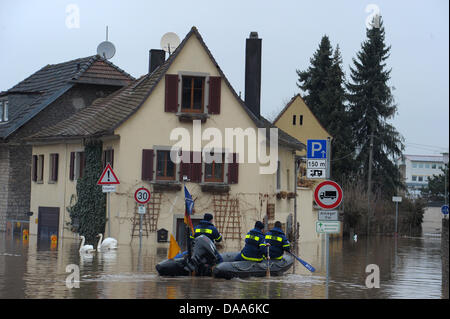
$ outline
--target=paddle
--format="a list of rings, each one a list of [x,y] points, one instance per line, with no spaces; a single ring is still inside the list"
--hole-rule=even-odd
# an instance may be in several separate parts
[[[288,251],[291,255],[297,259],[302,265],[310,271],[313,272],[315,272],[315,268],[311,265],[300,258],[294,254],[292,252]]]
[[[267,264],[266,277],[269,278],[270,278],[270,262],[269,247],[271,245],[267,245]]]

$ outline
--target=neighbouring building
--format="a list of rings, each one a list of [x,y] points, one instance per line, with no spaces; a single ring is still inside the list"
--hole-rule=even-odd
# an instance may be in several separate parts
[[[45,157],[38,157],[36,164],[40,168],[31,177],[31,163],[32,146],[24,144],[24,138],[44,128],[62,121],[79,110],[89,105],[95,100],[106,96],[131,82],[134,78],[110,62],[98,56],[90,56],[66,62],[45,66],[7,91],[0,92],[0,231],[10,230],[15,227],[21,228],[28,226],[30,202],[31,180],[35,183],[54,183],[57,179],[57,170],[49,171],[48,166],[58,167],[59,156]]]
[[[85,141],[95,139],[103,141],[104,163],[111,163],[120,183],[110,197],[110,230],[107,222],[105,233],[117,238],[120,245],[139,242],[139,216],[134,194],[139,187],[147,187],[151,192],[151,198],[146,207],[143,226],[144,245],[155,247],[168,247],[167,234],[172,233],[182,247],[186,236],[183,222],[185,207],[183,184],[183,176],[190,178],[186,185],[195,202],[195,212],[192,216],[194,226],[206,212],[213,212],[214,222],[224,237],[223,246],[228,249],[241,246],[246,232],[253,227],[256,220],[264,220],[270,225],[279,219],[287,232],[291,232],[294,207],[294,154],[306,148],[302,142],[267,121],[260,113],[261,39],[253,31],[247,40],[246,55],[246,95],[245,102],[237,95],[197,30],[194,26],[167,60],[163,50],[150,50],[150,72],[103,100],[97,101],[60,123],[35,134],[30,140],[33,159],[58,157],[60,164],[57,169],[58,179],[52,183],[46,180],[42,183],[32,180],[30,211],[54,219],[54,231],[58,236],[71,237],[77,236],[67,224],[70,220],[67,208],[76,202],[76,183],[83,169],[82,161]],[[275,153],[284,170],[277,173],[276,163],[249,160],[256,150],[268,154]],[[45,231],[40,219],[31,218],[30,233],[38,235]],[[242,133],[233,137],[236,142],[230,146],[223,143],[223,138],[231,130]],[[178,163],[170,157],[172,147],[186,159]],[[278,132],[277,146],[270,145],[270,128]],[[186,144],[179,144],[182,132],[190,137]],[[205,161],[207,154],[217,156],[215,161]],[[289,196],[277,198],[280,190],[285,190]],[[50,174],[49,166],[44,166],[44,175]],[[271,166],[271,170],[266,174],[260,170]],[[241,136],[242,145],[237,141]]]
[[[399,163],[400,171],[407,188],[407,196],[414,198],[420,197],[421,192],[421,188],[428,185],[428,177],[432,177],[434,175],[443,175],[442,169],[445,167],[444,156],[440,155],[406,155],[405,153]]]

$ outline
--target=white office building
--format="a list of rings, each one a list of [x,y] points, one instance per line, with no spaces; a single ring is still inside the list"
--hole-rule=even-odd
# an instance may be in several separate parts
[[[415,198],[419,196],[421,187],[428,185],[428,177],[432,177],[434,175],[443,175],[442,169],[445,167],[444,160],[445,160],[443,155],[404,155],[400,163],[400,168],[407,187],[409,196]]]

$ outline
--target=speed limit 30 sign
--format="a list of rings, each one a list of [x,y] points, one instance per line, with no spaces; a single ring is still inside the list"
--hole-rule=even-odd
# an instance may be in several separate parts
[[[134,195],[135,201],[139,204],[146,204],[150,199],[150,191],[147,189],[143,187],[140,187],[142,188],[137,189]]]

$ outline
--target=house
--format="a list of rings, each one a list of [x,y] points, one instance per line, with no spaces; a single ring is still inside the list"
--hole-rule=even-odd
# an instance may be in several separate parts
[[[442,169],[445,167],[445,156],[441,155],[410,155],[404,154],[400,160],[399,166],[402,176],[407,188],[407,197],[416,198],[420,196],[422,187],[428,186],[428,178],[434,175],[443,175]]]
[[[331,143],[332,137],[321,124],[316,117],[303,100],[300,94],[297,94],[289,101],[273,122],[273,124],[298,140],[306,142],[311,139],[325,140],[329,139]],[[316,232],[314,227],[311,227],[317,219],[319,207],[314,203],[313,196],[313,192],[314,188],[317,184],[325,179],[308,179],[306,175],[306,149],[301,151],[297,151],[297,155],[301,158],[299,167],[298,182],[299,201],[305,203],[303,207],[305,209],[299,213],[300,231],[300,241],[307,242],[313,242],[321,238]],[[281,169],[290,169],[281,167]]]
[[[0,232],[17,225],[20,229],[27,226],[29,218],[28,214],[30,205],[31,177],[31,146],[24,143],[23,138],[35,133],[43,128],[58,123],[99,98],[102,98],[131,82],[134,78],[110,62],[98,56],[91,56],[66,62],[45,66],[7,91],[0,92]],[[57,177],[48,174],[47,169],[50,164],[57,165],[58,157],[46,158],[39,161],[40,169],[37,176],[32,179],[37,183],[50,182]],[[46,176],[42,173],[46,169]]]
[[[47,128],[28,139],[33,146],[32,156],[50,158],[59,154],[58,180],[53,183],[32,181],[30,211],[53,220],[53,230],[58,236],[71,237],[76,235],[67,224],[70,220],[67,210],[76,200],[76,183],[83,167],[80,163],[83,157],[84,143],[93,139],[101,141],[105,159],[103,164],[110,163],[120,183],[110,195],[108,220],[104,233],[118,239],[119,244],[137,243],[139,231],[138,205],[134,198],[135,191],[143,186],[152,193],[143,220],[143,244],[152,247],[168,247],[167,232],[173,234],[182,247],[186,236],[183,222],[185,209],[184,183],[195,201],[192,219],[195,225],[206,212],[213,212],[215,224],[223,235],[225,248],[241,247],[246,232],[253,227],[256,220],[265,220],[269,225],[280,219],[288,233],[291,229],[295,197],[277,199],[277,179],[283,178],[283,187],[295,191],[287,181],[294,181],[294,152],[305,150],[305,144],[276,127],[260,115],[261,40],[253,31],[247,40],[246,55],[251,64],[246,63],[246,102],[238,96],[206,45],[197,28],[193,27],[180,44],[166,59],[163,50],[150,50],[150,72],[103,100],[97,101],[57,125]],[[31,218],[30,234],[39,235],[45,231],[40,219]],[[277,173],[277,161],[290,170]],[[173,156],[181,156],[179,163]]]

